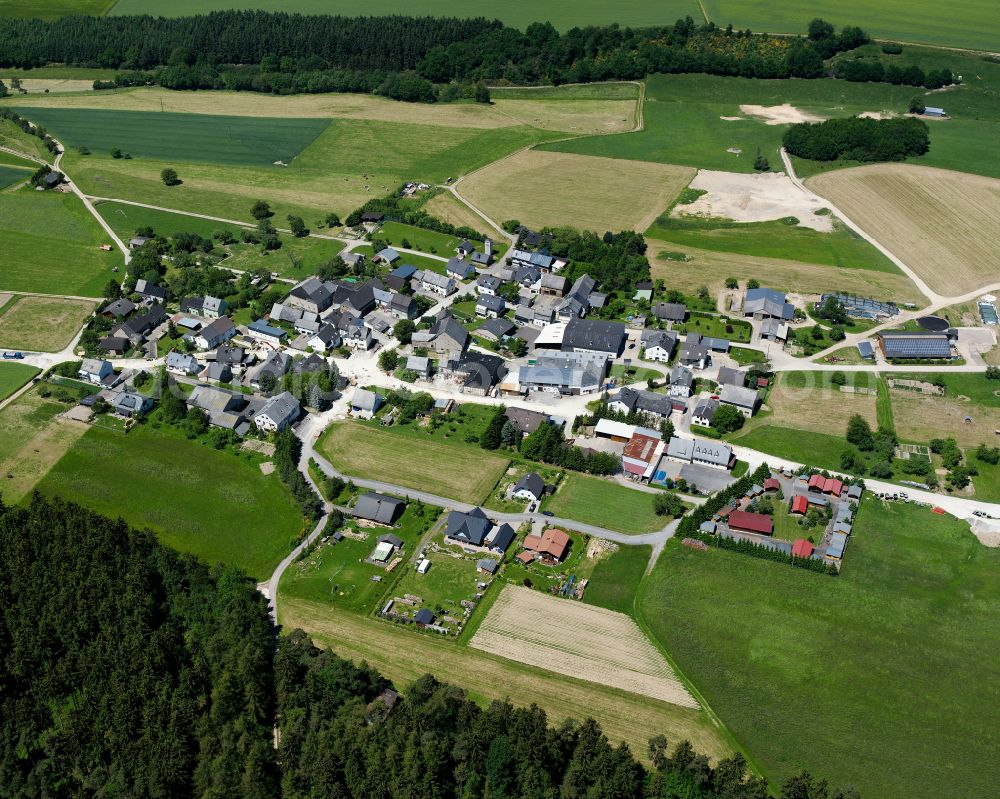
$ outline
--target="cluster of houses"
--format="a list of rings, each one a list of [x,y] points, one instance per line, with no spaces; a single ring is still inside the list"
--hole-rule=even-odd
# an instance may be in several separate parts
[[[728,471],[735,465],[736,458],[731,447],[723,442],[713,440],[672,436],[665,442],[661,431],[609,419],[601,418],[594,427],[594,436],[625,444],[622,450],[622,464],[624,475],[638,482],[665,483],[670,469],[667,463],[672,462]]]
[[[143,279],[136,282],[135,292],[141,301],[137,303],[127,297],[119,298],[100,309],[99,314],[113,321],[113,325],[107,336],[101,339],[98,345],[99,352],[107,356],[121,356],[130,351],[152,344],[166,332],[166,325],[169,319],[164,306],[166,291],[163,287],[152,285]]]
[[[700,531],[736,540],[745,540],[791,556],[823,561],[840,567],[851,534],[857,507],[863,495],[863,488],[859,485],[848,485],[838,478],[817,473],[794,476],[787,473],[773,474],[760,485],[753,485],[743,497],[737,499],[718,511],[711,520],[702,523]],[[771,515],[753,511],[755,501],[762,496],[778,494],[783,491],[789,515],[803,517],[813,508],[829,511],[830,519],[822,531],[821,539],[817,545],[804,537],[789,541],[774,538],[774,521]]]

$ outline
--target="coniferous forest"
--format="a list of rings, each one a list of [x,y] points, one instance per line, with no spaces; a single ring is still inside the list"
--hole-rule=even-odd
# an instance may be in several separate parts
[[[69,503],[34,496],[25,507],[0,508],[0,790],[3,797],[284,797],[288,799],[464,799],[473,797],[551,799],[762,799],[772,795],[739,754],[712,766],[686,743],[651,739],[646,768],[626,746],[612,746],[592,720],[552,727],[541,710],[496,702],[483,710],[458,689],[425,675],[397,696],[379,673],[316,648],[300,630],[279,638],[271,624],[265,601],[248,579],[233,569],[212,569],[162,547],[152,536]],[[782,799],[850,799],[856,792],[830,792],[825,783],[803,772],[780,788]]]

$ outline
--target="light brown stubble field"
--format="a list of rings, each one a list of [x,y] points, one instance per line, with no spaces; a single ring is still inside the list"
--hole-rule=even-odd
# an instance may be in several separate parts
[[[881,164],[834,171],[810,178],[807,183],[812,190],[827,198],[916,272],[933,290],[948,296],[959,295],[1000,281],[1000,264],[995,251],[1000,237],[1000,180],[928,167],[899,164]]]
[[[461,194],[495,220],[517,219],[529,227],[568,226],[596,231],[645,230],[691,180],[696,172],[693,168],[645,162],[542,151],[526,150],[481,169],[462,182],[459,188]]]

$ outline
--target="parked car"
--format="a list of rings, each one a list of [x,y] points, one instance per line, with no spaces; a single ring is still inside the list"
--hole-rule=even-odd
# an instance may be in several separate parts
[[[531,503],[528,509],[528,512],[535,512],[537,503],[532,502],[534,503]]]
[[[542,510],[541,515],[548,517],[554,517],[554,513],[550,511],[543,511]]]
[[[8,360],[13,359],[19,360],[24,358],[24,354],[19,351],[5,351],[3,354],[3,358]]]

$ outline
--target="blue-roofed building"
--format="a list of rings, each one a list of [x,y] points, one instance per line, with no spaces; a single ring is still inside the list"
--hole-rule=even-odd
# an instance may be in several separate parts
[[[842,560],[846,547],[848,536],[844,533],[836,532],[831,535],[829,544],[826,550],[826,558],[829,560],[834,560],[838,561]]]
[[[743,307],[743,316],[759,318],[772,318],[790,320],[794,317],[794,306],[786,302],[786,295],[782,292],[768,288],[754,288],[746,291]]]
[[[865,359],[874,360],[875,356],[875,352],[870,341],[862,341],[857,344],[857,349],[860,356]]]
[[[946,113],[943,108],[937,107],[926,106],[924,110],[923,115],[927,116],[938,117],[945,117]]]
[[[275,345],[279,344],[284,340],[287,335],[286,331],[280,328],[274,327],[261,320],[256,320],[247,327],[249,337]]]
[[[953,358],[951,340],[947,333],[939,332],[911,331],[885,331],[877,334],[879,346],[885,358],[890,359],[948,359]]]

